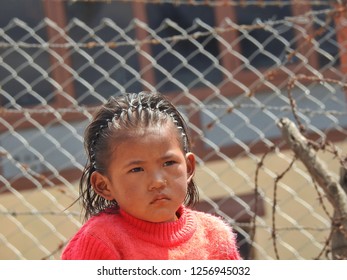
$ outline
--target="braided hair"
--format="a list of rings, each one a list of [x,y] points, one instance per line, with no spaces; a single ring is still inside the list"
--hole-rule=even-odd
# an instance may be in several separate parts
[[[117,202],[114,200],[110,201],[97,194],[91,184],[91,176],[94,171],[105,173],[110,160],[109,154],[114,148],[114,143],[119,143],[128,138],[138,130],[154,125],[162,124],[171,121],[177,129],[177,136],[183,152],[187,153],[191,151],[191,145],[186,124],[182,116],[170,101],[160,94],[154,93],[140,92],[139,94],[131,93],[120,96],[110,98],[96,113],[92,121],[87,127],[85,132],[84,143],[87,154],[87,162],[82,174],[79,185],[80,195],[85,212],[84,218],[86,219],[108,208],[119,209]],[[198,190],[193,179],[188,185],[186,197],[184,203],[188,206],[194,205],[198,200]]]

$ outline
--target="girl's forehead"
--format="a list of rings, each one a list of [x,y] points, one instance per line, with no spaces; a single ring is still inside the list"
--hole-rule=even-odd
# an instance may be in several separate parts
[[[173,122],[168,119],[167,120],[160,122],[150,123],[146,126],[140,125],[130,128],[125,128],[123,131],[121,128],[120,134],[124,134],[125,138],[127,138],[132,139],[130,138],[145,137],[153,134],[160,135],[178,135],[178,129]]]
[[[115,142],[114,151],[113,156],[117,158],[121,155],[127,156],[125,154],[140,156],[144,151],[146,155],[147,154],[162,154],[171,151],[175,150],[177,152],[183,153],[182,144],[178,137],[178,133],[176,129],[168,124],[164,126],[148,127],[142,129],[133,134],[123,138],[122,141]]]
[[[176,126],[172,122],[168,121],[167,122],[155,124],[144,127],[132,128],[128,130],[124,131],[118,132],[113,142],[115,149],[121,148],[124,144],[129,144],[144,143],[152,141],[157,141],[165,142],[174,141],[177,145],[181,146],[181,141],[179,132]]]

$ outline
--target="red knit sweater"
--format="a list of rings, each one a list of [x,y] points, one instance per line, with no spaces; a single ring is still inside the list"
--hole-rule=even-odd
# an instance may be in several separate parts
[[[134,217],[121,210],[117,213],[102,213],[89,219],[69,242],[62,255],[62,259],[135,259],[139,260],[152,259],[189,259],[193,260],[204,259],[241,259],[236,246],[235,235],[230,227],[224,223],[221,219],[211,215],[186,208],[183,206],[178,209],[179,218],[177,221],[165,223],[153,223],[141,220]]]

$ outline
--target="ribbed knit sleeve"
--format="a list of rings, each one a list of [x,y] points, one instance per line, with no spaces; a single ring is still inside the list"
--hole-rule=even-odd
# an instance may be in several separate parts
[[[79,233],[69,242],[69,245],[63,252],[61,259],[64,260],[111,260],[120,259],[119,254],[113,250],[113,251],[101,240],[91,235]]]

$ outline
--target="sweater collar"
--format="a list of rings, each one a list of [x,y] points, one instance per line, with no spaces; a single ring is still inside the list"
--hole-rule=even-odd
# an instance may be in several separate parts
[[[122,218],[126,223],[130,224],[130,227],[134,234],[138,237],[145,241],[151,242],[161,246],[176,246],[187,241],[187,240],[191,238],[196,229],[197,225],[195,216],[191,210],[181,205],[177,212],[179,217],[177,221],[160,223],[155,223],[142,220],[138,219],[131,215],[121,209],[119,210]]]

